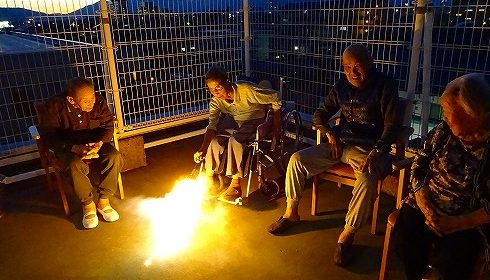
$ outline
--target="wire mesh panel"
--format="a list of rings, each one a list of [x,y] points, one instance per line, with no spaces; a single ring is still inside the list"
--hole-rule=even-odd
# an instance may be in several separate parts
[[[490,78],[490,1],[486,0],[454,0],[450,2],[446,1],[436,2],[433,9],[434,19],[432,38],[431,85],[429,128],[434,127],[441,119],[441,110],[438,104],[439,96],[441,96],[447,83],[459,76],[463,75],[467,73],[477,72],[486,74],[487,78]],[[414,124],[416,129],[415,134],[420,135],[420,131],[418,127],[421,105],[419,101],[416,105]],[[422,77],[419,77],[418,92],[421,92],[421,86]]]
[[[413,19],[413,7],[391,1],[369,1],[365,0],[333,1],[295,1],[251,0],[251,16],[253,41],[252,46],[252,71],[259,76],[283,76],[289,84],[283,99],[294,100],[302,113],[311,114],[341,74],[341,56],[344,49],[352,43],[360,43],[366,45],[373,55],[378,69],[398,79],[401,90],[406,89]]]
[[[231,78],[238,76],[243,70],[242,62],[243,50],[242,46],[243,14],[240,10],[243,1],[232,0],[212,1],[182,1],[149,2],[145,1],[133,2],[120,1],[114,6],[112,24],[114,42],[117,48],[116,57],[125,131],[140,129],[144,130],[153,126],[171,121],[175,121],[206,113],[210,96],[205,85],[203,77],[212,64],[220,64],[228,70]]]
[[[7,1],[5,9],[11,8],[16,11],[10,20],[11,27],[0,34],[0,157],[12,155],[30,149],[33,143],[28,132],[28,127],[37,123],[36,115],[33,104],[61,92],[63,86],[68,79],[78,76],[89,78],[94,82],[96,90],[104,94],[106,89],[105,84],[104,67],[99,26],[98,4],[92,5],[93,1],[82,1],[75,2],[30,1]]]

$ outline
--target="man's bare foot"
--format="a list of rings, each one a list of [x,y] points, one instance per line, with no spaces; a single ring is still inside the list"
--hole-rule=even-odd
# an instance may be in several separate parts
[[[292,222],[296,222],[300,220],[300,218],[299,214],[295,213],[296,214],[290,213],[286,213],[281,217],[288,219]]]
[[[92,201],[90,204],[86,205],[82,205],[83,214],[85,215],[87,213],[93,211],[95,212],[96,210],[96,206],[94,202]],[[88,218],[93,218],[93,215],[89,215],[89,216],[86,217]]]
[[[353,243],[355,235],[354,233],[345,229],[344,229],[342,233],[340,235],[338,241],[338,243],[341,243],[346,245],[350,245]]]
[[[97,203],[97,207],[98,209],[102,209],[107,206],[111,206],[110,205],[109,199],[105,198],[100,198]]]

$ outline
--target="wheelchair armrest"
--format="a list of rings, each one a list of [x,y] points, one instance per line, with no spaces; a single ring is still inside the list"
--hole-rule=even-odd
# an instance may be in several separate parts
[[[30,134],[32,139],[35,140],[36,140],[40,139],[40,135],[36,126],[30,126],[29,129]]]
[[[272,133],[271,131],[272,123],[273,122],[267,121],[258,126],[257,128],[256,135],[256,140],[259,141],[269,138]]]

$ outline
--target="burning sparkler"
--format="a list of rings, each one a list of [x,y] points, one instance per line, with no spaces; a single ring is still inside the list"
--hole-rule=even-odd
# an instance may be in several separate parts
[[[196,240],[196,234],[198,231],[201,238],[203,234],[219,231],[224,225],[224,213],[221,208],[206,207],[205,202],[209,184],[204,177],[199,175],[197,179],[185,179],[177,182],[173,190],[162,198],[145,200],[140,203],[140,213],[150,220],[152,229],[152,236],[154,241],[153,252],[149,258],[145,261],[145,265],[149,266],[154,259],[164,259],[175,255],[189,248]]]

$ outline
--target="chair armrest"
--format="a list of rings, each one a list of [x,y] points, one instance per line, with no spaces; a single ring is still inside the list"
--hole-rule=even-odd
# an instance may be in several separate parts
[[[407,168],[411,167],[412,163],[414,158],[412,157],[408,158],[407,158],[400,160],[396,161],[393,163],[392,164],[392,169],[396,171],[399,171],[403,169],[407,169]]]
[[[387,221],[388,219],[388,223],[391,227],[395,227],[393,226],[395,225],[399,214],[399,210],[398,209],[394,211],[389,215]]]
[[[36,126],[30,126],[29,129],[30,134],[32,139],[36,140],[40,139],[40,135]]]
[[[405,126],[402,126],[401,130],[396,139],[396,143],[397,142],[407,143],[405,142],[408,141],[409,137],[414,133],[414,128]]]
[[[316,130],[316,144],[320,144],[322,141],[322,135],[320,131],[321,130]]]

